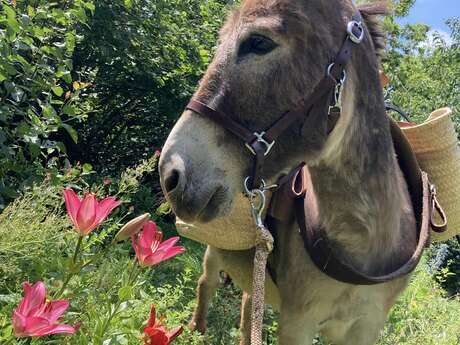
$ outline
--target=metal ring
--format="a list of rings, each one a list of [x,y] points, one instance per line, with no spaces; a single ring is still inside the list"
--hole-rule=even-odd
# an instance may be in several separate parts
[[[251,176],[249,176],[245,178],[244,185],[245,194],[251,197],[254,197],[252,196],[256,195],[256,191],[264,191],[266,187],[266,184],[264,180],[262,178],[261,180],[261,184],[260,188],[252,189],[250,190],[248,186],[248,184],[251,178]]]
[[[349,22],[347,26],[347,32],[349,37],[351,41],[357,44],[361,43],[364,37],[364,30],[361,22],[360,22],[353,20]],[[356,26],[360,31],[360,35],[358,36],[355,34],[353,30]]]
[[[336,81],[340,84],[343,84],[346,80],[347,78],[347,74],[345,70],[343,70],[342,73],[341,78],[338,80]],[[333,67],[335,66],[335,62],[334,62],[330,64],[327,69],[327,75],[335,79],[334,76],[332,76],[331,72]]]

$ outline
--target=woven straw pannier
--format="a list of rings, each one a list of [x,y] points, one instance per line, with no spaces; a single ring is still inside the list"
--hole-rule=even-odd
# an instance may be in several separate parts
[[[249,201],[241,193],[234,201],[234,206],[230,214],[224,217],[213,220],[207,223],[193,225],[187,224],[176,218],[176,226],[177,230],[180,235],[196,241],[202,243],[218,248],[226,250],[246,250],[254,247],[256,243],[256,234],[254,222],[251,212]]]
[[[451,118],[453,111],[449,108],[443,108],[433,112],[424,123],[417,125],[401,122],[400,127],[410,143],[422,170],[428,173],[430,180],[437,187],[437,197],[447,216],[447,231],[443,233],[438,233],[432,232],[431,237],[433,241],[443,241],[460,234],[460,150],[454,124]]]

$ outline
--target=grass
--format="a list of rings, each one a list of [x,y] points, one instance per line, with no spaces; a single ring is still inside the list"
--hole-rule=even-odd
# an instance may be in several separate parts
[[[143,269],[137,291],[122,304],[122,311],[115,317],[106,334],[100,337],[104,321],[113,306],[128,268],[133,261],[133,255],[129,241],[111,249],[101,261],[88,267],[72,281],[65,295],[72,303],[65,320],[69,323],[82,322],[81,331],[73,337],[55,336],[32,340],[32,344],[108,345],[113,344],[141,344],[142,329],[147,319],[150,305],[155,304],[159,314],[166,316],[165,322],[168,327],[187,324],[192,314],[195,302],[195,284],[201,272],[201,259],[205,247],[185,239],[181,243],[187,247],[187,253],[177,257],[152,269]],[[32,282],[44,280],[51,293],[59,289],[71,255],[75,239],[75,235],[65,214],[61,194],[62,188],[46,184],[36,188],[9,206],[0,216],[0,344],[4,344],[11,333],[11,315],[22,295],[21,283],[27,280]],[[388,323],[379,340],[378,345],[449,345],[460,344],[460,299],[447,297],[421,264],[409,287],[392,310]],[[204,345],[237,344],[241,293],[236,287],[229,285],[219,289],[210,311],[207,336],[202,336],[187,330],[173,343],[179,345]],[[118,230],[125,216],[122,210],[87,240],[88,254],[102,249],[107,239]],[[140,177],[133,171],[130,177],[126,175],[124,181],[130,181],[130,194],[119,195],[126,201],[125,211],[129,207],[129,201],[147,193],[141,189]],[[266,344],[276,345],[276,314],[268,308],[266,319],[265,334]],[[169,224],[158,219],[168,238],[175,233]],[[148,210],[149,206],[136,206],[140,213]],[[27,340],[20,340],[12,344],[28,344]],[[144,197],[146,201],[151,202],[151,197]]]

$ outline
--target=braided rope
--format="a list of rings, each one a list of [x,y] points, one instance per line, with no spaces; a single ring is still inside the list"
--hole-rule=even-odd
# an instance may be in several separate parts
[[[252,299],[251,322],[251,345],[263,345],[262,335],[264,311],[265,301],[264,303],[265,287],[265,276],[267,260],[269,255],[273,249],[274,240],[270,232],[264,227],[257,227],[256,238],[256,248],[254,260],[253,282]]]

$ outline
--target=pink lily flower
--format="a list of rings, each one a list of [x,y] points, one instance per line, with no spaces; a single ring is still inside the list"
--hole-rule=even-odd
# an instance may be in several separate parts
[[[64,195],[67,211],[68,214],[76,228],[76,231],[82,236],[87,235],[101,224],[107,217],[113,209],[120,205],[119,201],[112,197],[106,198],[99,202],[94,194],[87,193],[83,199],[80,199],[72,189],[69,188],[64,191]]]
[[[146,326],[144,329],[144,345],[168,345],[182,333],[183,327],[180,326],[168,332],[164,326],[158,321],[156,321],[155,308],[152,304],[150,313],[150,317]]]
[[[69,306],[68,300],[46,301],[46,289],[43,282],[37,282],[32,287],[29,283],[25,282],[23,283],[24,297],[21,301],[18,307],[14,310],[12,318],[14,333],[16,337],[40,337],[48,335],[62,333],[73,334],[78,330],[79,326],[74,327],[64,324],[57,324],[59,319]]]
[[[152,266],[169,259],[181,253],[185,252],[185,248],[181,246],[175,246],[179,239],[179,237],[173,237],[163,242],[162,241],[163,236],[162,232],[158,230],[156,224],[152,221],[148,221],[143,227],[142,232],[131,236],[132,240],[132,244],[139,262],[143,266]]]

